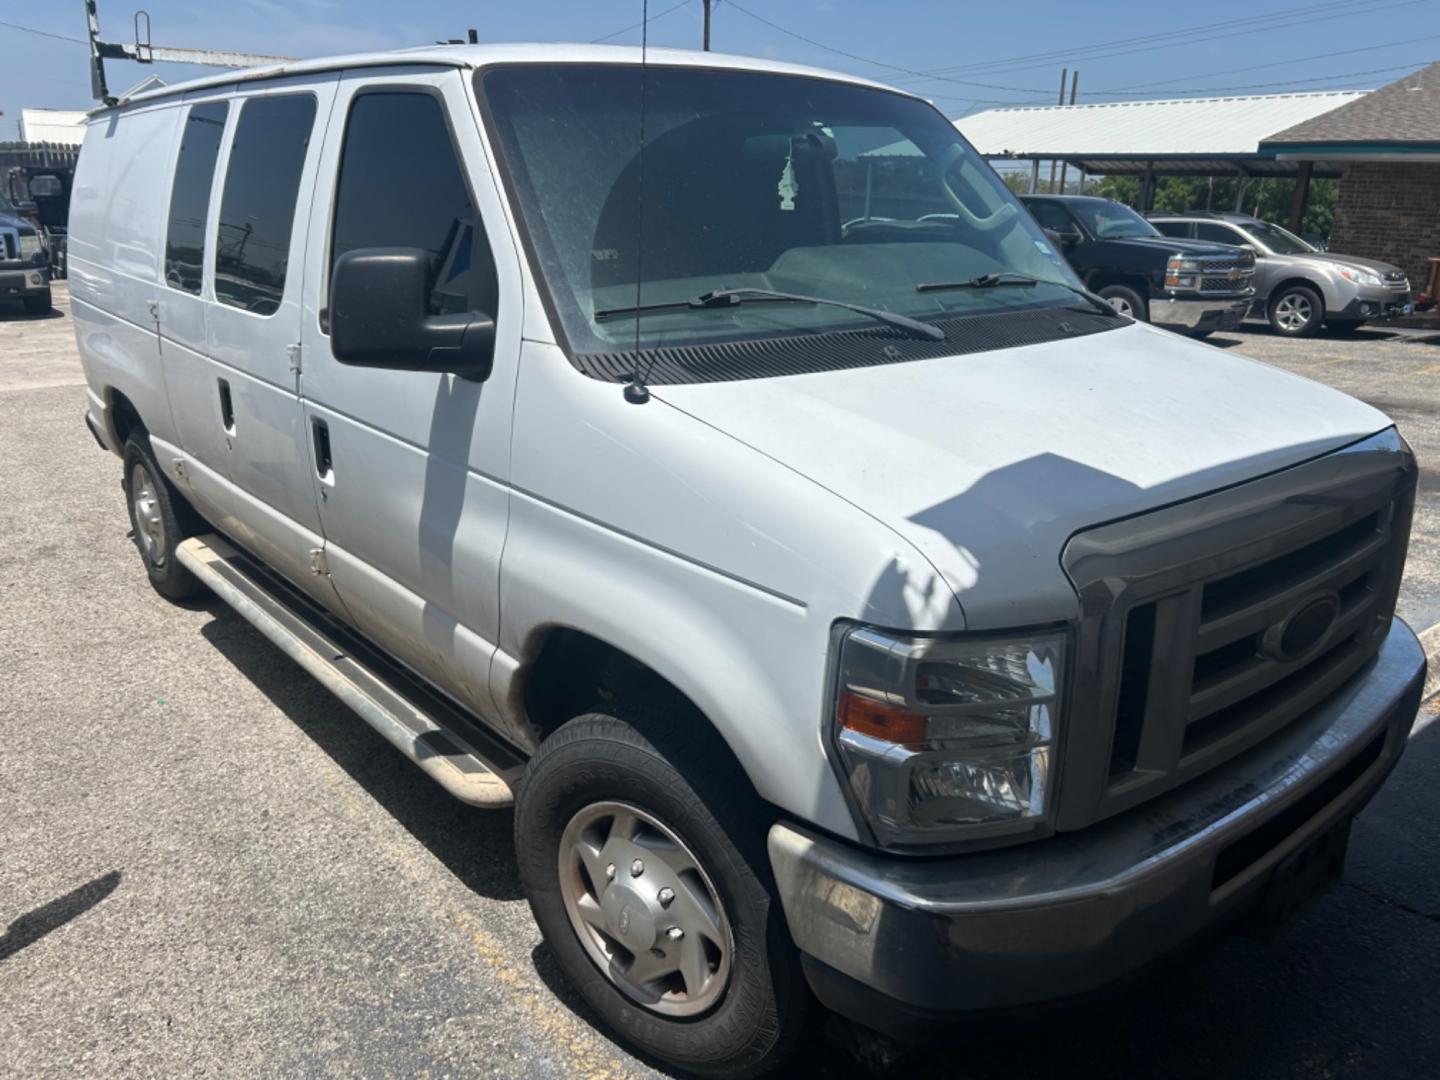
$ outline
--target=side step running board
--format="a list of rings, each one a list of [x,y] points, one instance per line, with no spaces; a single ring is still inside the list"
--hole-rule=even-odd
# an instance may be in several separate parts
[[[456,798],[470,805],[491,808],[513,805],[512,784],[522,768],[518,760],[503,766],[482,755],[469,740],[457,732],[457,709],[380,659],[327,620],[305,610],[309,604],[269,579],[269,574],[214,533],[185,540],[177,549],[178,560],[210,589]]]

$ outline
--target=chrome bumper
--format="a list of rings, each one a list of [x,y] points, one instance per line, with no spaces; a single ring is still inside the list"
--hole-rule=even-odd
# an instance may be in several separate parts
[[[1332,826],[1347,821],[1372,797],[1403,752],[1425,678],[1425,655],[1412,631],[1397,618],[1377,655],[1326,704],[1242,757],[1134,810],[1084,830],[1017,847],[938,860],[905,860],[859,849],[782,821],[771,828],[767,845],[787,920],[814,989],[826,1004],[870,1026],[892,1027],[885,1015],[932,1019],[958,1013],[1019,1007],[1084,994],[1129,975],[1256,902],[1280,862]]]
[[[50,283],[50,274],[47,266],[0,270],[0,293],[17,293],[36,292],[48,288]]]
[[[1190,331],[1230,329],[1239,326],[1253,300],[1253,296],[1207,299],[1180,299],[1154,298],[1149,303],[1150,322],[1155,325],[1174,330]]]

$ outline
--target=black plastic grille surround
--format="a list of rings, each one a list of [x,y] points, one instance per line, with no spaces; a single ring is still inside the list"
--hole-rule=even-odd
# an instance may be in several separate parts
[[[667,385],[730,381],[858,368],[1004,349],[1090,335],[1130,324],[1129,320],[1092,310],[1069,307],[1039,307],[930,321],[946,333],[946,340],[917,339],[899,330],[884,326],[672,347],[573,354],[572,362],[579,371],[598,380],[620,383],[629,381],[638,367],[651,385]]]

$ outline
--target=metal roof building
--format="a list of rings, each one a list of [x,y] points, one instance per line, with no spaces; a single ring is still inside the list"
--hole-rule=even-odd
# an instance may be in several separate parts
[[[1208,175],[1296,176],[1300,164],[1260,145],[1265,138],[1363,98],[1366,91],[1331,91],[1253,96],[990,109],[955,121],[957,127],[988,159],[1061,161],[1090,174]],[[1338,167],[1316,164],[1315,175],[1339,176]]]

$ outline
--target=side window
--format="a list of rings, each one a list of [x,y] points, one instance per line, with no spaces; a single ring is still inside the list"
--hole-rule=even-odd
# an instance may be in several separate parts
[[[1064,234],[1078,232],[1077,226],[1070,215],[1063,207],[1055,203],[1036,201],[1025,204],[1040,225],[1057,233]]]
[[[1210,223],[1196,223],[1196,239],[1223,244],[1238,245],[1246,242],[1237,232],[1225,225]]]
[[[276,313],[283,295],[299,185],[316,111],[315,97],[306,94],[250,98],[242,106],[229,158],[218,227],[215,279],[215,295],[220,302],[266,316]]]
[[[405,247],[422,249],[430,255],[431,271],[428,310],[431,315],[477,310],[493,315],[497,312],[497,278],[489,245],[456,152],[441,101],[427,92],[375,91],[358,94],[350,107],[338,175],[331,248],[331,267],[345,253],[358,248]]]
[[[1164,235],[1177,238],[1191,238],[1193,235],[1192,231],[1193,227],[1192,223],[1181,221],[1155,221],[1151,223]]]
[[[205,228],[210,202],[212,182],[221,138],[228,113],[228,102],[211,102],[192,106],[187,115],[182,132],[171,193],[165,254],[165,279],[168,286],[194,294],[200,294],[205,248]]]

